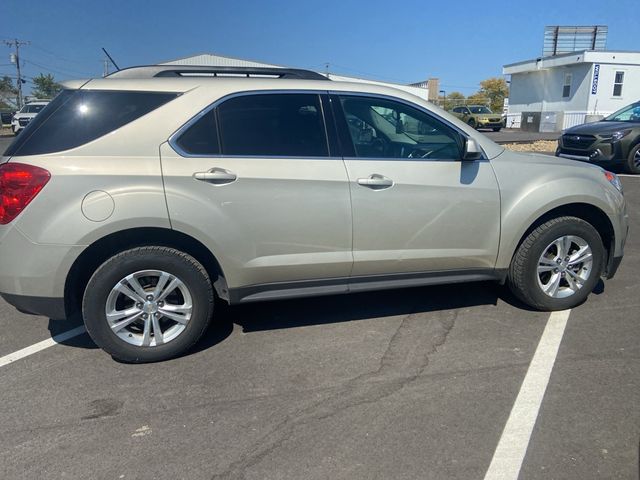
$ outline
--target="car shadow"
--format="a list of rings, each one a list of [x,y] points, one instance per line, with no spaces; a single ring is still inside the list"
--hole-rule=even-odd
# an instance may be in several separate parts
[[[211,348],[227,339],[233,332],[236,325],[246,333],[330,324],[404,315],[426,313],[487,305],[497,305],[499,299],[516,308],[528,311],[534,311],[515,297],[508,289],[494,282],[468,283],[399,289],[278,301],[252,303],[230,306],[223,302],[218,302],[212,323],[198,343],[182,356],[189,356]],[[48,321],[52,337],[83,324],[78,315],[66,320]],[[58,343],[79,348],[93,349],[98,348],[86,333]],[[595,295],[604,292],[604,283],[600,281],[594,290]]]

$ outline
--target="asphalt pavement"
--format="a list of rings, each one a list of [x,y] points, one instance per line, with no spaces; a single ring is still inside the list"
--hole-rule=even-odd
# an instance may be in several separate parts
[[[94,346],[86,333],[0,367],[0,479],[483,479],[488,469],[551,315],[525,308],[496,284],[477,283],[244,305],[235,307],[218,306],[215,324],[192,352],[178,359],[157,364],[131,365],[116,362]],[[615,278],[600,284],[585,304],[571,311],[524,457],[520,479],[637,479],[640,426],[640,275],[640,241],[634,234],[640,227],[640,177],[623,177],[631,218],[631,232],[624,260]],[[80,325],[78,318],[60,322],[21,314],[0,302],[0,359]]]

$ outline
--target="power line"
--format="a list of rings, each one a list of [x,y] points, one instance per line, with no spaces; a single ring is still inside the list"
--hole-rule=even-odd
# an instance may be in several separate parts
[[[75,76],[93,76],[85,72],[81,72],[70,70],[60,70],[56,68],[42,64],[37,63],[30,60],[24,59],[25,62],[37,67],[62,75],[74,77]]]

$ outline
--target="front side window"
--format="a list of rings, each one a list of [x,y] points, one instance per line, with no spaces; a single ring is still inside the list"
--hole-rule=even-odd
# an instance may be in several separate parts
[[[340,96],[341,103],[355,151],[355,156],[365,158],[425,159],[458,160],[462,154],[462,138],[455,130],[428,114],[405,104],[385,99],[354,96]]]
[[[80,146],[105,135],[135,120],[177,97],[177,93],[168,93],[133,91],[64,90],[45,107],[27,126],[4,153],[8,156],[19,155],[39,155],[67,150]]]
[[[21,111],[19,112],[24,113],[38,113],[46,106],[41,104],[39,105],[25,105]]]
[[[564,79],[563,90],[562,94],[563,98],[567,98],[570,97],[571,93],[572,75],[571,73],[566,73]]]
[[[217,107],[221,149],[223,155],[321,157],[328,156],[328,147],[320,99],[317,94],[297,93],[280,93],[278,94],[265,94],[245,95],[229,99]]]
[[[613,96],[616,97],[620,97],[622,96],[622,92],[624,80],[624,77],[625,73],[621,71],[615,73],[614,85],[613,92]]]

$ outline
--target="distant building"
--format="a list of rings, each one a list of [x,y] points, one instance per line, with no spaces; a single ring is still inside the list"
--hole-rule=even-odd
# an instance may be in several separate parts
[[[162,65],[186,65],[209,66],[225,66],[248,67],[283,67],[283,65],[277,65],[254,61],[206,53],[177,59],[160,63]],[[373,84],[390,87],[402,90],[417,96],[426,100],[430,100],[430,93],[429,89],[426,85],[422,86],[408,85],[380,81],[363,78],[333,74],[329,73],[329,78],[338,81]],[[324,74],[326,72],[318,72]]]
[[[606,51],[595,51],[588,50],[559,55],[539,58],[503,66],[503,73],[511,77],[507,119],[507,126],[517,128],[524,122],[540,121],[540,131],[559,131],[584,122],[586,115],[608,115],[629,104],[640,100],[640,52]]]

